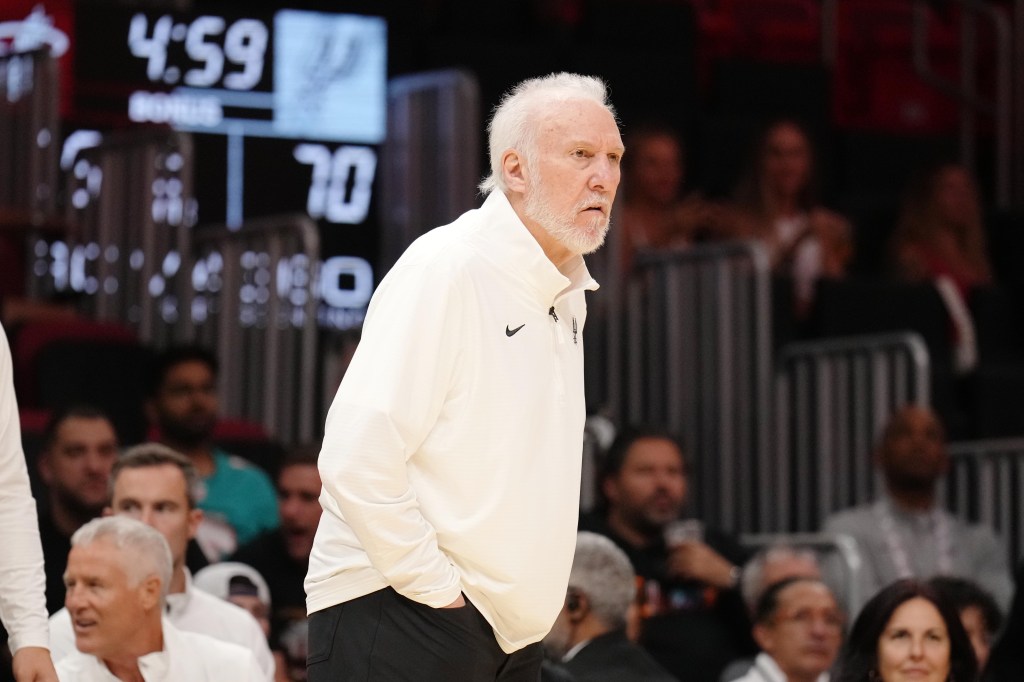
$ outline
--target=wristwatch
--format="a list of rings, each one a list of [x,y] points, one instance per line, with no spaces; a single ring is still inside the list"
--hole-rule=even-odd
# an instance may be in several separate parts
[[[733,565],[730,570],[730,583],[729,585],[730,589],[738,589],[742,573],[741,567],[737,565]]]

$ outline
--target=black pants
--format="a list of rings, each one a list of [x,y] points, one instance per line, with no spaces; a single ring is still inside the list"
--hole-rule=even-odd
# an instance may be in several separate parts
[[[496,641],[491,626],[469,601],[464,608],[436,609],[408,599],[389,588],[313,613],[309,618],[308,682],[475,682],[479,681],[538,682],[543,654],[539,644],[530,645],[512,654],[505,654]]]

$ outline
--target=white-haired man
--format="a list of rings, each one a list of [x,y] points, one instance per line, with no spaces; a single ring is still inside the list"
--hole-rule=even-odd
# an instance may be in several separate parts
[[[609,539],[596,533],[581,531],[578,535],[565,603],[551,631],[543,640],[545,648],[578,682],[671,682],[677,679],[661,667],[647,652],[626,637],[626,628],[630,610],[636,599],[636,578],[629,557]]]
[[[360,343],[329,412],[319,464],[323,485],[321,518],[305,583],[309,616],[309,680],[367,679],[536,681],[542,657],[539,642],[549,630],[564,600],[576,532],[584,418],[583,363],[584,291],[597,288],[581,257],[602,245],[619,179],[622,142],[604,84],[599,79],[563,73],[522,82],[502,100],[490,123],[491,175],[480,185],[487,197],[482,206],[416,240],[387,275],[371,300]]]
[[[142,681],[147,682],[219,682],[227,676],[239,682],[258,682],[265,679],[251,652],[241,646],[221,641],[205,635],[177,630],[162,614],[164,599],[172,574],[172,560],[169,546],[161,534],[143,523],[123,517],[109,517],[92,520],[74,533],[65,576],[66,605],[73,622],[77,650],[57,662],[57,674],[61,681],[88,682]]]
[[[181,630],[200,633],[239,645],[253,652],[266,680],[274,679],[275,664],[264,633],[255,619],[245,610],[195,588],[185,564],[188,541],[194,537],[203,513],[196,507],[194,492],[198,486],[198,476],[188,457],[157,443],[145,443],[127,449],[115,463],[111,475],[111,502],[104,514],[131,517],[155,528],[166,540],[172,552],[172,571],[167,587],[166,618]],[[65,607],[50,617],[50,638],[53,658],[56,662],[74,649],[74,631],[70,610]]]

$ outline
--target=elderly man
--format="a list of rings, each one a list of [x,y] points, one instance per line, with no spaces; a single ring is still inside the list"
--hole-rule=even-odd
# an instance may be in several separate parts
[[[164,598],[173,570],[170,549],[160,533],[140,522],[128,518],[110,517],[91,521],[74,533],[66,575],[66,605],[74,625],[76,650],[56,663],[59,680],[70,682],[142,681],[147,682],[220,682],[228,677],[239,682],[259,682],[265,679],[251,652],[240,646],[220,641],[208,636],[180,631],[162,616]]]
[[[816,554],[812,549],[796,547],[784,544],[777,544],[763,548],[743,566],[740,587],[742,597],[751,615],[755,614],[758,603],[765,591],[773,585],[787,578],[801,577],[822,579],[822,570]]]
[[[256,620],[246,611],[193,587],[190,574],[185,566],[186,549],[202,517],[202,512],[195,507],[194,491],[198,483],[198,476],[187,458],[159,444],[147,443],[128,449],[115,464],[111,477],[111,504],[105,514],[135,518],[157,529],[172,549],[172,572],[167,583],[166,618],[180,630],[205,634],[227,642],[238,644],[253,652],[266,680],[274,677],[274,662],[264,634]],[[65,608],[50,617],[51,648],[55,662],[73,650],[75,630],[69,610]]]
[[[646,651],[629,640],[626,635],[626,624],[636,596],[636,577],[628,558],[611,540],[599,534],[581,531],[578,535],[565,603],[551,631],[543,641],[545,648],[578,682],[670,682],[676,679],[655,662]]]
[[[756,608],[753,635],[762,651],[756,658],[752,667],[738,682],[828,682],[830,669],[840,648],[844,623],[844,618],[830,589],[818,579],[797,577],[785,579],[771,586],[761,597]]]
[[[623,146],[603,81],[564,73],[522,82],[498,106],[489,126],[491,173],[480,187],[487,196],[482,206],[416,240],[385,277],[370,304],[361,340],[329,412],[320,459],[324,510],[313,547],[307,579],[310,682],[351,678],[439,680],[536,680],[542,657],[539,644],[561,608],[572,558],[577,521],[584,419],[583,332],[586,316],[585,291],[597,288],[581,257],[602,245],[618,183]]]
[[[1006,552],[989,528],[960,521],[938,506],[937,487],[949,466],[944,430],[933,410],[910,404],[897,411],[886,426],[874,462],[883,475],[885,491],[877,502],[834,514],[824,524],[825,532],[850,534],[857,542],[865,563],[862,573],[865,581],[862,594],[871,595],[895,580],[908,577],[929,578],[936,575],[950,575],[970,578],[991,593],[1004,610],[1012,599],[1013,589]]]

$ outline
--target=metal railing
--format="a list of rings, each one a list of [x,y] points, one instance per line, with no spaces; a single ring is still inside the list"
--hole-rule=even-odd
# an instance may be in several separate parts
[[[62,292],[79,294],[81,311],[94,319],[120,320],[136,327],[141,341],[157,346],[171,342],[182,313],[181,304],[187,297],[189,274],[181,263],[189,248],[190,230],[195,218],[195,203],[192,191],[192,143],[189,135],[167,131],[143,131],[106,136],[98,146],[81,149],[66,178],[66,213],[71,232],[66,239],[50,242],[41,238],[33,246],[33,276],[30,289],[36,297]]]
[[[261,423],[276,438],[287,443],[311,441],[320,419],[315,410],[318,327],[316,322],[319,255],[319,234],[315,223],[307,216],[299,214],[246,221],[238,230],[222,226],[202,226],[194,230],[190,266],[192,290],[182,323],[188,336],[215,350],[221,364],[219,391],[223,413]]]
[[[929,357],[924,341],[915,332],[864,336],[791,344],[781,350],[776,380],[774,468],[760,473],[763,487],[774,492],[775,506],[770,510],[772,528],[802,531],[816,530],[825,517],[835,510],[873,499],[876,488],[875,473],[870,456],[880,431],[895,409],[909,403],[929,403]]]
[[[994,530],[1006,546],[1012,565],[1024,558],[1024,437],[1016,438],[953,443],[949,447],[951,466],[944,488],[945,503],[952,513],[965,520],[980,523]]]
[[[744,534],[740,536],[740,543],[749,549],[760,550],[778,546],[812,550],[817,557],[825,582],[835,591],[837,599],[843,604],[848,614],[852,616],[858,612],[869,595],[862,594],[862,575],[863,561],[858,544],[853,537],[843,534],[811,533],[765,533],[761,534]]]
[[[381,174],[382,260],[379,271],[383,274],[413,240],[431,228],[450,222],[478,204],[476,186],[480,179],[478,150],[480,146],[479,120],[480,98],[478,82],[473,75],[459,70],[445,70],[398,77],[388,81],[388,131],[381,155]]]
[[[913,61],[916,71],[926,82],[960,102],[960,141],[962,162],[969,168],[976,168],[976,146],[978,134],[977,113],[989,114],[995,122],[995,133],[993,141],[995,172],[995,199],[998,207],[1007,208],[1011,202],[1012,102],[1012,82],[1011,75],[1012,53],[1012,31],[1010,22],[1000,9],[979,0],[953,0],[961,8],[960,27],[960,83],[955,83],[947,80],[932,69],[929,63],[928,28],[930,13],[926,0],[915,0],[913,7]],[[991,25],[994,35],[995,77],[993,98],[989,101],[978,93],[978,16],[986,19]]]
[[[47,48],[23,53],[14,53],[0,57],[0,151],[0,215],[8,222],[15,221],[26,227],[52,218],[57,204],[57,192],[59,135],[57,62]]]
[[[1009,17],[1002,9],[982,0],[950,0],[960,10],[959,82],[950,81],[934,70],[930,64],[929,26],[934,15],[927,0],[906,0],[911,8],[912,63],[917,74],[927,83],[960,103],[960,144],[962,161],[969,169],[976,170],[979,113],[991,116],[994,123],[994,135],[992,140],[996,205],[1006,209],[1011,203],[1024,200],[1024,62],[1024,0],[1014,0],[1013,17]],[[826,67],[834,67],[839,51],[838,0],[821,0],[821,60]],[[992,52],[995,63],[992,98],[983,98],[978,89],[979,61],[979,17],[990,25],[993,35]]]
[[[754,460],[766,464],[769,444],[770,338],[771,331],[769,260],[762,246],[754,242],[737,242],[702,246],[682,251],[637,253],[634,273],[627,282],[618,319],[619,339],[608,347],[609,405],[620,423],[651,423],[664,425],[681,435],[691,463],[691,500],[698,515],[711,523],[727,528],[761,529],[760,519],[776,500],[759,499],[756,471],[748,463]]]

